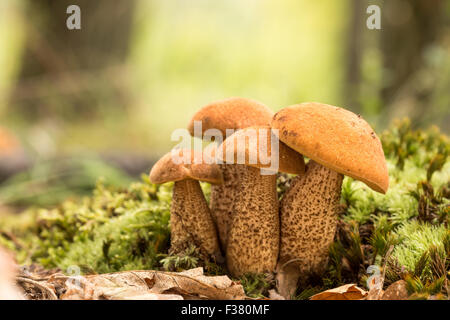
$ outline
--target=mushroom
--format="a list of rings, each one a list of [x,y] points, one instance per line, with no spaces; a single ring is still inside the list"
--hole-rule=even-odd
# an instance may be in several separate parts
[[[236,163],[236,159],[242,159],[244,166],[240,177],[240,182],[237,188],[234,208],[229,228],[226,256],[227,267],[232,276],[238,277],[246,273],[254,273],[273,272],[277,262],[279,252],[280,232],[277,189],[276,182],[278,171],[295,174],[303,174],[305,168],[302,156],[281,142],[279,148],[275,150],[278,163],[278,167],[272,167],[272,161],[266,163],[262,161],[262,157],[267,156],[272,160],[272,151],[271,139],[276,138],[272,133],[269,126],[256,126],[239,130],[224,141],[222,147],[218,146],[217,158],[226,161]],[[268,172],[260,172],[261,168]],[[256,139],[251,142],[252,136]],[[264,155],[262,150],[267,150]],[[238,141],[246,142],[240,144]]]
[[[279,262],[277,268],[277,285],[280,294],[288,298],[294,293],[299,280],[306,280],[311,273],[320,273],[326,268],[328,257],[328,250],[334,238],[339,210],[339,205],[343,175],[347,175],[363,182],[377,192],[384,193],[388,190],[389,180],[387,167],[381,143],[369,124],[358,115],[339,107],[318,103],[304,103],[285,108],[276,113],[271,124],[280,140],[296,151],[310,158],[306,168],[306,174],[295,178],[281,201],[281,241]]]
[[[202,153],[191,150],[173,150],[161,158],[152,168],[150,174],[150,182],[158,184],[174,181],[170,220],[171,228],[171,244],[170,253],[175,254],[183,252],[192,245],[200,249],[201,254],[209,258],[213,258],[218,262],[224,262],[220,251],[216,228],[211,216],[210,211],[200,186],[199,181],[204,181],[213,184],[219,184],[223,182],[221,171],[216,164],[208,164],[203,161]],[[183,157],[190,158],[190,164],[185,161],[177,161]],[[196,163],[195,159],[202,159],[201,163]],[[174,162],[174,156],[180,157]]]
[[[206,130],[217,129],[221,133],[223,138],[227,136],[227,129],[235,130],[245,128],[254,125],[269,125],[274,113],[266,106],[256,101],[243,98],[234,97],[210,103],[199,110],[192,118],[188,126],[188,129],[191,135],[203,139]],[[212,216],[216,224],[222,249],[226,250],[227,237],[230,218],[233,211],[233,205],[235,201],[237,189],[239,184],[239,178],[244,169],[244,165],[234,164],[218,164],[223,175],[224,183],[220,185],[212,185],[210,204]],[[195,132],[195,122],[201,122],[203,129],[199,132]]]

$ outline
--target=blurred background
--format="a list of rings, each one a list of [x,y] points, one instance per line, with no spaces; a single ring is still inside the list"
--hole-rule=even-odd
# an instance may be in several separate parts
[[[151,168],[152,163],[175,144],[169,137],[174,129],[185,128],[193,113],[207,103],[232,96],[253,98],[266,104],[275,111],[285,106],[306,101],[316,101],[341,106],[361,114],[380,132],[395,118],[410,117],[414,127],[440,126],[443,132],[450,132],[450,0],[401,0],[391,1],[339,0],[220,0],[125,0],[119,1],[97,0],[0,0],[0,206],[3,212],[19,210],[27,205],[52,206],[65,199],[89,193],[99,177],[104,177],[106,184],[123,187]],[[68,30],[66,8],[73,3],[81,7],[81,30]],[[381,7],[381,30],[368,30],[366,8],[373,3]]]

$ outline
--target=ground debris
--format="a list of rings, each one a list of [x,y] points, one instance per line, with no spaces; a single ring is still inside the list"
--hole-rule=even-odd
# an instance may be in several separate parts
[[[58,272],[46,277],[37,279],[32,274],[28,277],[23,274],[16,279],[30,299],[90,300],[170,300],[193,299],[247,299],[241,284],[233,281],[226,276],[205,276],[201,267],[180,272],[169,272],[148,270],[128,271],[96,275],[76,276],[70,277]]]
[[[381,298],[381,300],[408,300],[409,294],[408,294],[406,281],[402,280],[399,280],[390,285],[384,292],[384,293]]]
[[[347,284],[342,286],[321,292],[311,297],[310,300],[362,300],[366,297],[368,293],[364,290],[358,287],[354,284]]]

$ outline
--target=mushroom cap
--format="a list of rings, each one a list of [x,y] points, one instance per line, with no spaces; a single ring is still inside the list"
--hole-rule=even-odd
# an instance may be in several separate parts
[[[381,142],[368,123],[358,115],[339,107],[312,102],[290,106],[281,110],[274,115],[271,125],[273,129],[278,129],[279,138],[291,148],[324,166],[363,182],[377,192],[386,193],[389,185],[389,175]]]
[[[220,153],[216,151],[216,157],[220,158],[225,162],[227,161],[226,156],[227,149],[234,153],[233,163],[237,163],[239,155],[245,159],[245,165],[258,168],[271,169],[271,163],[262,163],[259,154],[261,148],[264,152],[263,157],[271,160],[271,137],[278,139],[273,133],[269,126],[254,126],[236,131],[233,135],[229,136],[219,147],[222,152]],[[305,171],[305,166],[303,156],[279,140],[278,155],[278,171],[293,174],[303,174]],[[249,137],[253,136],[254,134],[256,145],[250,143],[251,139]],[[245,141],[245,144],[240,145],[237,141]],[[252,158],[255,163],[249,163]]]
[[[225,138],[226,133],[226,129],[240,129],[255,125],[269,125],[273,116],[273,111],[263,104],[254,100],[236,97],[235,97],[213,102],[205,106],[195,113],[188,126],[188,129],[191,135],[194,136],[194,121],[202,121],[202,136],[207,129],[219,129]]]
[[[179,181],[189,179],[208,182],[214,184],[223,184],[223,179],[221,171],[218,165],[214,163],[209,164],[205,162],[205,159],[202,152],[186,149],[173,149],[172,151],[164,155],[151,169],[149,178],[152,183],[159,184],[172,181]],[[174,154],[187,159],[190,157],[190,163],[184,163],[185,161],[178,163],[174,162],[173,157]],[[195,161],[196,158],[199,161]]]

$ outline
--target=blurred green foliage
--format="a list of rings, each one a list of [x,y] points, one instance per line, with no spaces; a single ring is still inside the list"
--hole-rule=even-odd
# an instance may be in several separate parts
[[[413,116],[413,127],[436,123],[446,132],[448,128],[450,105],[450,77],[449,6],[444,4],[434,41],[425,44],[417,54],[417,67],[390,103],[382,97],[382,92],[396,76],[384,64],[396,52],[386,52],[383,35],[395,31],[389,21],[391,6],[382,6],[383,27],[381,31],[368,30],[365,25],[367,1],[332,1],[283,0],[215,1],[199,0],[194,3],[183,0],[157,1],[138,0],[133,2],[134,12],[127,48],[107,48],[105,57],[78,57],[84,61],[103,61],[115,52],[126,52],[126,57],[111,65],[88,69],[65,70],[55,74],[45,61],[45,53],[69,64],[77,57],[76,51],[67,56],[58,56],[51,37],[46,43],[47,30],[35,27],[43,23],[40,13],[28,14],[29,0],[2,0],[0,15],[0,115],[3,125],[15,130],[28,148],[33,130],[38,128],[48,133],[58,153],[86,149],[91,151],[118,150],[136,150],[161,156],[172,145],[171,134],[174,129],[185,128],[191,116],[199,107],[212,101],[232,96],[250,97],[265,103],[274,111],[291,104],[307,101],[318,101],[342,106],[361,114],[378,129],[383,129],[392,117]],[[25,79],[19,79],[25,51],[37,47],[35,63],[44,65],[44,73]],[[26,120],[25,109],[18,109],[12,96],[19,94],[19,103],[27,99],[40,107],[42,118]],[[95,38],[89,21],[84,21],[85,27],[78,34],[84,44]],[[413,0],[401,0],[410,15]],[[406,22],[406,34],[412,22],[399,16],[398,25]],[[76,104],[80,96],[88,102],[87,107]],[[353,71],[356,75],[356,84],[348,77]],[[421,42],[418,36],[407,41]],[[104,8],[105,16],[113,8]],[[95,10],[86,5],[85,11]],[[411,15],[408,19],[420,19]]]
[[[29,169],[19,172],[0,184],[0,203],[5,206],[23,207],[30,206],[52,206],[60,203],[68,198],[77,198],[91,193],[94,186],[93,183],[99,179],[107,177],[108,184],[117,187],[121,186],[125,187],[131,183],[132,178],[119,169],[107,164],[103,161],[94,157],[68,157],[64,158],[40,161]]]

